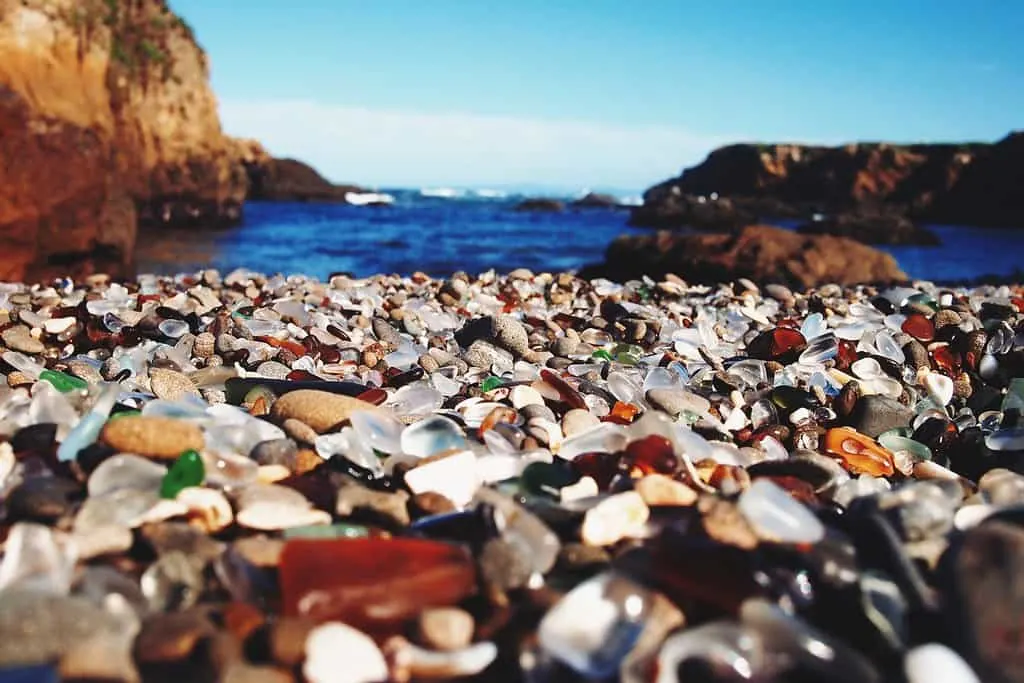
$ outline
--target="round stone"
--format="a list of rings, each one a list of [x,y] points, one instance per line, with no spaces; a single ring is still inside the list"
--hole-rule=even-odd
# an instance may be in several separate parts
[[[178,401],[188,397],[201,398],[199,391],[188,377],[182,373],[174,370],[163,368],[151,368],[149,373],[152,391],[159,398],[171,401]]]
[[[190,450],[201,451],[205,445],[202,431],[192,423],[171,418],[138,415],[134,416],[122,417],[108,421],[101,432],[100,440],[120,452],[133,453],[159,460],[175,460],[184,452]]]
[[[348,422],[353,413],[359,411],[376,411],[380,409],[370,403],[348,396],[310,389],[301,389],[285,394],[275,402],[271,409],[271,416],[280,423],[289,419],[299,420],[320,434],[333,430]]]
[[[417,622],[417,634],[421,643],[430,649],[448,651],[460,649],[469,645],[472,640],[475,624],[473,617],[468,612],[456,607],[427,608],[419,616]]]

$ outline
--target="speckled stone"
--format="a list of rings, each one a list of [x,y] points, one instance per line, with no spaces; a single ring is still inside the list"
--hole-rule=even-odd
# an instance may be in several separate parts
[[[320,434],[331,431],[346,423],[353,412],[360,411],[378,411],[377,406],[352,397],[316,390],[304,389],[290,392],[279,398],[272,406],[271,415],[276,421],[281,422],[290,419],[298,419]]]
[[[129,416],[111,420],[104,426],[100,437],[102,441],[119,452],[133,453],[159,460],[169,461],[177,459],[183,452],[190,450],[201,451],[204,445],[204,437],[199,427],[183,420],[152,416]]]

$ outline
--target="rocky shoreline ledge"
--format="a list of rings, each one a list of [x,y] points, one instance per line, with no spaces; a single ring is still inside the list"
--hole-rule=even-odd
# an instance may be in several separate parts
[[[0,675],[9,680],[155,681],[352,682],[465,679],[485,681],[901,681],[917,683],[1021,680],[1019,615],[1024,607],[1024,469],[1024,288],[1011,286],[946,289],[929,284],[798,288],[740,280],[713,286],[691,284],[672,274],[622,283],[518,270],[508,274],[314,279],[212,271],[118,282],[105,277],[0,287],[0,489],[3,554],[0,563]]]

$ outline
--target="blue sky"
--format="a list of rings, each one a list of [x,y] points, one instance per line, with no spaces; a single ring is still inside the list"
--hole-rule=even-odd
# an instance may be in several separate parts
[[[970,0],[620,0],[294,0],[171,0],[171,7],[190,23],[211,59],[213,83],[228,133],[260,139],[274,154],[304,158],[332,179],[382,186],[543,184],[552,186],[640,189],[700,160],[713,146],[743,140],[837,143],[855,140],[994,140],[1024,122],[1024,2]]]

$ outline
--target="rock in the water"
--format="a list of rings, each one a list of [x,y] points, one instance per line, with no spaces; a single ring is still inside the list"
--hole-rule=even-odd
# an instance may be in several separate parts
[[[805,236],[780,228],[754,224],[733,235],[715,234],[684,235],[662,232],[652,235],[625,235],[618,238],[608,247],[603,265],[585,268],[581,273],[584,278],[601,276],[620,281],[639,278],[644,275],[657,278],[673,273],[689,281],[713,283],[730,281],[744,277],[760,283],[776,283],[803,288],[832,283],[840,284],[901,282],[907,279],[891,255],[850,239],[825,235]]]
[[[959,654],[944,645],[936,643],[928,643],[914,648],[906,654],[904,662],[904,669],[908,683],[980,683],[979,679],[975,673]]]

